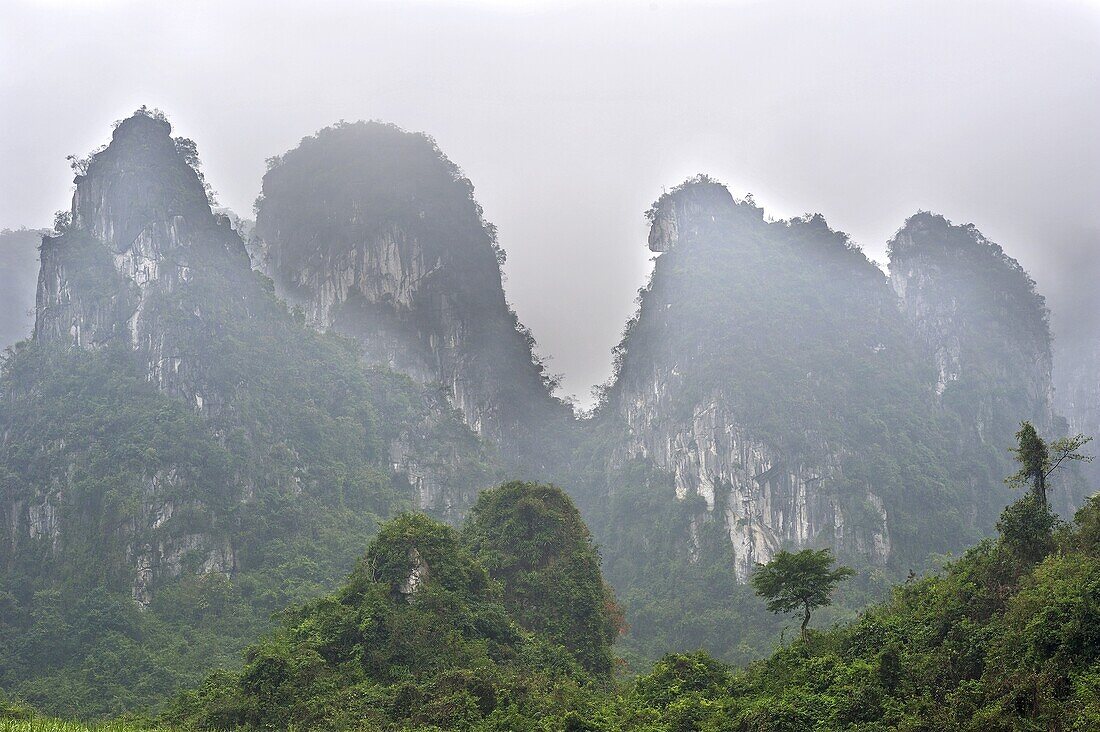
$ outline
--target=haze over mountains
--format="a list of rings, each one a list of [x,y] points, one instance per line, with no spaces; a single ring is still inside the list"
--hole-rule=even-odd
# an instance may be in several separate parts
[[[3,0],[0,4],[0,699],[0,732],[351,732],[990,732],[1100,730],[1100,458],[1100,93],[1100,3],[1077,0],[414,0],[189,0]]]
[[[270,163],[249,242],[210,205],[194,142],[176,136],[162,114],[143,109],[115,126],[110,145],[79,163],[71,209],[41,241],[33,338],[10,351],[3,368],[0,519],[6,634],[0,682],[46,710],[111,712],[151,703],[235,658],[276,610],[331,589],[346,575],[382,519],[413,508],[460,524],[481,491],[511,476],[552,480],[570,493],[592,531],[631,630],[620,646],[637,660],[700,645],[739,662],[766,650],[780,627],[750,600],[749,571],[783,548],[828,547],[861,571],[838,605],[849,614],[937,554],[960,549],[987,535],[1011,495],[1001,483],[1021,418],[1056,436],[1096,416],[1086,378],[1063,416],[1053,396],[1051,338],[1044,301],[1018,263],[976,229],[924,211],[908,218],[891,243],[889,277],[819,215],[773,222],[750,200],[736,200],[722,183],[701,174],[660,195],[647,214],[656,267],[615,355],[616,372],[591,419],[578,419],[555,397],[530,335],[507,305],[501,279],[503,254],[469,182],[428,137],[378,123],[335,124]],[[1096,488],[1080,475],[1063,481],[1051,503],[1068,513]]]
[[[1052,305],[1059,345],[1066,345],[1088,313],[1096,310],[1094,252],[1100,223],[1095,203],[1100,184],[1100,99],[1094,92],[1100,68],[1100,9],[1088,2],[933,0],[891,8],[869,1],[686,2],[514,3],[491,0],[441,0],[393,5],[332,0],[312,11],[258,0],[177,5],[130,0],[12,0],[5,4],[0,58],[11,82],[2,92],[5,134],[0,141],[0,159],[12,174],[0,183],[0,228],[47,227],[70,193],[65,154],[82,154],[107,140],[105,124],[146,103],[170,110],[178,132],[198,141],[221,203],[249,219],[268,157],[295,147],[302,136],[341,119],[381,119],[433,135],[478,187],[478,198],[508,247],[507,296],[553,360],[550,372],[566,374],[563,392],[587,402],[589,388],[610,376],[610,352],[650,271],[641,211],[664,189],[702,170],[720,178],[738,198],[751,191],[768,215],[783,219],[818,211],[883,265],[887,240],[917,208],[935,210],[957,223],[973,222],[1026,266]],[[56,89],[68,89],[67,114],[56,113]],[[272,33],[284,35],[281,54],[269,53]],[[77,72],[96,83],[73,84]]]

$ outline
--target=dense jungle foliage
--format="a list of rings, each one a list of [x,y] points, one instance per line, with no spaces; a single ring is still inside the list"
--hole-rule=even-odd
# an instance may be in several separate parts
[[[388,370],[366,367],[355,343],[307,328],[275,297],[271,281],[250,270],[241,241],[224,220],[212,215],[200,180],[163,121],[140,113],[117,126],[113,145],[95,154],[78,177],[77,216],[43,244],[43,269],[67,288],[56,304],[44,305],[41,336],[8,352],[0,369],[0,546],[0,686],[49,712],[97,716],[148,705],[217,667],[235,663],[241,647],[270,625],[271,613],[336,587],[384,518],[417,505],[414,488],[394,460],[394,445],[416,461],[416,472],[457,493],[490,483],[487,451],[438,394]],[[97,204],[114,216],[110,226],[135,236],[168,217],[173,233],[158,244],[186,267],[187,277],[164,276],[139,288],[115,271],[110,245],[89,228]],[[72,349],[69,323],[91,347]]]
[[[219,430],[178,400],[163,395],[141,375],[133,354],[124,348],[80,353],[30,345],[10,357],[4,368],[0,414],[12,435],[26,436],[0,446],[0,468],[6,497],[14,501],[43,501],[41,531],[65,531],[63,543],[46,533],[13,543],[0,565],[0,685],[45,708],[60,713],[104,714],[146,705],[215,666],[233,665],[243,645],[268,626],[272,612],[334,587],[375,531],[380,517],[412,505],[408,490],[384,468],[386,433],[410,421],[416,389],[393,375],[363,373],[351,344],[303,334],[314,341],[294,361],[314,376],[308,379],[274,372],[265,383],[256,369],[239,402],[268,432],[250,432],[227,418]],[[182,576],[158,582],[148,612],[136,607],[132,593],[134,544],[177,545]],[[211,547],[233,546],[227,568],[234,581],[219,573],[199,576]],[[153,532],[127,537],[120,527],[137,526],[152,501],[162,518]],[[290,399],[301,406],[277,420],[258,416],[275,399]],[[34,498],[34,486],[65,480],[61,497]],[[316,400],[322,392],[344,397],[322,404]],[[244,490],[254,491],[257,500],[240,501]],[[327,371],[335,378],[328,384],[315,378]],[[449,445],[462,444],[460,435],[446,437]],[[71,466],[58,478],[55,466]],[[277,359],[255,361],[277,367]],[[205,543],[189,540],[201,532]]]
[[[559,488],[514,482],[483,493],[474,517],[461,532],[421,515],[403,515],[383,525],[345,586],[337,593],[286,613],[281,629],[249,650],[244,669],[238,674],[217,673],[196,691],[183,695],[170,706],[164,721],[204,728],[355,728],[526,729],[541,717],[567,713],[577,700],[610,683],[610,641],[616,630],[614,601],[600,577],[598,557],[571,501]]]
[[[751,200],[735,201],[720,183],[701,175],[664,194],[648,215],[658,233],[662,216],[675,219],[675,240],[660,257],[616,354],[617,372],[593,421],[596,438],[582,444],[576,464],[596,466],[569,479],[602,549],[606,573],[625,608],[631,628],[621,647],[630,660],[650,659],[677,648],[704,647],[722,659],[741,664],[767,651],[779,638],[783,628],[763,612],[749,590],[728,575],[733,559],[723,507],[746,499],[719,480],[714,511],[699,496],[675,497],[673,466],[662,464],[664,444],[650,445],[646,457],[623,456],[640,428],[625,426],[626,416],[641,413],[650,430],[672,429],[685,443],[668,451],[674,461],[694,446],[693,409],[714,405],[766,446],[780,466],[810,466],[822,478],[811,490],[834,500],[847,519],[843,537],[827,525],[815,540],[838,547],[840,559],[865,570],[840,593],[828,619],[849,618],[935,554],[960,550],[992,532],[995,517],[1007,500],[1000,480],[1007,467],[1011,430],[997,442],[999,452],[969,444],[969,429],[956,414],[936,404],[934,363],[906,319],[884,274],[841,232],[831,229],[821,216],[770,222]],[[865,556],[882,519],[867,499],[870,491],[880,498],[888,518],[889,558],[878,566]],[[725,458],[734,470],[743,456],[700,456],[710,471],[715,457]],[[606,454],[617,456],[607,470]]]
[[[768,658],[738,671],[703,652],[669,654],[640,677],[613,679],[586,671],[565,647],[522,627],[506,607],[507,583],[493,579],[470,546],[470,525],[462,533],[422,516],[406,515],[386,523],[341,591],[284,613],[281,628],[250,649],[242,672],[214,674],[195,690],[179,696],[157,722],[165,729],[277,729],[298,728],[426,730],[715,732],[719,730],[758,732],[929,730],[1094,730],[1100,723],[1100,503],[1092,498],[1071,523],[1062,523],[1029,495],[1005,510],[997,538],[983,541],[939,572],[898,585],[889,601],[867,610],[854,622],[782,645]],[[0,731],[84,729],[31,718],[30,712],[10,703],[0,715]],[[512,485],[497,491],[534,493],[548,495],[546,487]],[[523,551],[511,536],[494,549],[505,554]],[[531,595],[528,608],[556,601],[552,594]]]

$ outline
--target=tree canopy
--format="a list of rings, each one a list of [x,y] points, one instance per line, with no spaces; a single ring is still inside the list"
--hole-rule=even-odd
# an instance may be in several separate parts
[[[600,571],[600,559],[588,530],[570,498],[557,486],[512,482],[480,494],[466,529],[469,544],[494,579],[504,584],[504,604],[523,627],[533,632],[542,633],[569,649],[588,670],[603,674],[611,671],[611,645],[622,627],[622,617],[610,588],[604,583]]]
[[[812,610],[831,604],[831,596],[837,585],[855,574],[854,570],[844,565],[833,569],[834,559],[830,549],[805,549],[795,553],[784,550],[777,553],[768,563],[759,565],[751,580],[756,593],[768,600],[768,609],[775,613],[787,613],[800,608],[804,611],[800,630],[805,638]]]

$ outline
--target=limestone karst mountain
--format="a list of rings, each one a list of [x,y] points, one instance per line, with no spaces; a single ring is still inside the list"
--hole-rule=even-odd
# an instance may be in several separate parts
[[[6,601],[4,637],[13,639],[0,660],[3,683],[50,704],[48,678],[60,684],[80,669],[112,633],[123,633],[133,654],[90,686],[94,696],[73,701],[98,709],[144,703],[191,674],[235,658],[235,650],[287,602],[324,590],[346,574],[382,516],[413,507],[451,516],[491,483],[487,449],[439,396],[388,370],[367,367],[353,343],[306,328],[276,299],[270,281],[251,270],[243,242],[226,217],[213,214],[196,168],[193,143],[171,138],[171,126],[159,115],[141,112],[117,125],[110,146],[92,156],[77,181],[71,213],[57,234],[43,238],[34,337],[4,363],[0,415],[4,435],[0,448],[0,588]],[[154,627],[168,618],[194,635],[191,645],[156,652]],[[182,621],[176,602],[185,591],[204,609]],[[88,611],[86,598],[99,596],[111,610]],[[122,598],[150,611],[129,616]],[[230,584],[193,583],[201,577],[224,577]],[[38,646],[48,641],[68,650],[60,655]],[[54,612],[60,625],[43,628]]]
[[[211,209],[192,141],[174,139],[163,116],[144,111],[118,124],[109,146],[80,163],[72,209],[43,241],[33,337],[5,358],[0,381],[0,686],[62,713],[121,711],[155,700],[214,666],[228,664],[282,606],[329,589],[347,572],[384,516],[417,508],[456,524],[478,495],[505,474],[553,480],[570,492],[591,528],[631,630],[622,648],[632,658],[700,646],[740,662],[766,651],[781,630],[744,584],[754,566],[782,548],[830,547],[862,574],[839,594],[837,617],[880,596],[887,583],[989,533],[1010,495],[1001,482],[1017,422],[1030,418],[1050,437],[1065,428],[1052,403],[1050,337],[1043,300],[1019,265],[976,231],[927,213],[912,217],[891,244],[890,278],[819,216],[771,222],[751,200],[738,201],[718,182],[700,175],[662,196],[649,212],[649,248],[660,257],[616,354],[616,373],[592,419],[576,419],[553,392],[531,337],[508,307],[501,279],[502,253],[466,179],[429,138],[380,123],[336,124],[271,162],[250,241],[240,238],[246,224]],[[52,707],[66,684],[87,690],[75,710]],[[1081,372],[1069,403],[1086,405],[1094,382]],[[1059,507],[1075,506],[1083,491],[1076,483],[1056,495]],[[1087,432],[1091,412],[1074,407],[1073,424]]]
[[[739,582],[780,548],[829,546],[865,573],[851,603],[875,596],[875,577],[898,577],[925,564],[930,554],[958,550],[991,531],[1000,509],[1013,497],[1001,482],[1012,462],[1007,450],[1021,419],[1032,419],[1051,435],[1066,429],[1051,407],[1050,338],[1043,302],[1020,267],[970,227],[952,227],[940,217],[923,214],[912,217],[893,243],[892,280],[819,216],[769,222],[751,200],[737,202],[721,184],[702,175],[662,196],[650,210],[649,248],[661,256],[616,352],[617,370],[593,426],[592,468],[577,480],[589,494],[581,499],[603,549],[609,577],[623,599],[633,628],[630,646],[652,653],[699,644],[742,659],[747,640],[769,626],[721,575],[730,565]],[[1088,487],[1071,478],[1060,482],[1058,506],[1078,506]],[[959,234],[981,250],[932,260]],[[730,626],[757,628],[739,637]]]
[[[1044,434],[1090,432],[1088,410],[1077,406],[1088,403],[1086,379],[1069,380],[1065,385],[1070,402],[1056,403],[1053,373],[1052,337],[1045,300],[1026,271],[996,243],[987,240],[973,224],[955,225],[938,215],[923,211],[909,218],[888,245],[890,278],[907,317],[931,353],[937,369],[936,393],[943,408],[956,416],[966,430],[967,442],[974,453],[984,453],[987,464],[1004,467],[985,478],[996,481],[1009,465],[1004,446],[1011,443],[1022,419],[1030,421]],[[1079,476],[1051,496],[1053,504],[1069,517],[1089,491],[1088,482]],[[1070,375],[1087,361],[1087,355],[1068,355],[1062,367]],[[1072,412],[1077,426],[1066,422]],[[1064,417],[1055,407],[1066,409]]]
[[[428,137],[375,121],[328,127],[271,162],[257,206],[256,245],[260,267],[273,278],[278,294],[302,308],[308,324],[357,338],[370,362],[390,366],[425,384],[439,384],[473,430],[501,446],[502,457],[530,477],[548,475],[566,458],[560,447],[571,418],[569,406],[551,396],[551,380],[534,353],[534,340],[506,303],[500,271],[505,256],[473,195],[472,185]]]
[[[975,426],[980,440],[986,440],[985,428],[1027,419],[1046,431],[1054,424],[1051,340],[1046,303],[1023,268],[996,244],[987,240],[974,225],[957,226],[938,215],[922,212],[910,217],[889,243],[890,277],[903,309],[924,341],[932,348],[937,370],[936,392],[948,406],[957,406],[983,389],[991,398],[996,387],[1002,391],[997,400],[967,405],[975,411],[966,416]],[[1005,441],[1003,432],[989,435],[999,442]]]
[[[954,461],[946,424],[931,399],[933,376],[910,335],[885,276],[819,216],[770,223],[750,201],[735,201],[721,184],[700,177],[663,196],[651,211],[650,250],[663,252],[622,344],[618,379],[609,391],[605,419],[622,424],[621,460],[645,458],[670,477],[678,500],[699,500],[698,522],[715,522],[733,545],[736,572],[743,581],[756,562],[766,561],[780,546],[828,545],[872,564],[885,565],[964,541],[982,527],[966,519],[968,508],[989,507],[998,487],[986,485],[968,493],[950,473]],[[921,517],[930,504],[940,507],[934,528]]]

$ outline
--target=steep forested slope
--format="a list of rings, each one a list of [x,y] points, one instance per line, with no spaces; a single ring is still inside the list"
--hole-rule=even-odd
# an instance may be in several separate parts
[[[898,300],[882,272],[819,216],[771,223],[751,201],[735,201],[723,186],[701,175],[661,197],[650,211],[650,249],[662,253],[617,352],[618,370],[594,424],[605,471],[591,471],[584,479],[594,496],[583,501],[606,554],[608,572],[625,603],[635,632],[664,640],[665,648],[701,643],[731,658],[744,658],[744,639],[757,643],[766,625],[743,595],[725,576],[731,568],[740,582],[780,547],[831,546],[847,561],[866,570],[848,600],[859,604],[882,580],[922,566],[930,553],[966,546],[988,531],[1007,497],[1001,484],[1003,458],[971,453],[960,418],[937,404],[935,362],[900,310]],[[753,628],[740,638],[735,628]]]
[[[740,671],[699,652],[668,655],[640,677],[617,681],[583,670],[575,655],[542,631],[525,628],[514,612],[539,612],[557,599],[546,591],[527,595],[523,609],[509,603],[506,596],[517,591],[516,574],[495,579],[484,560],[523,551],[525,541],[554,535],[556,508],[569,500],[551,487],[514,484],[487,493],[485,504],[504,524],[530,524],[531,528],[487,547],[474,524],[461,533],[421,516],[405,515],[385,524],[342,590],[285,613],[281,628],[250,648],[243,671],[212,674],[202,685],[177,697],[159,721],[164,728],[255,730],[295,728],[476,731],[585,730],[592,732],[718,732],[942,730],[1093,730],[1100,719],[1100,505],[1092,498],[1068,526],[1028,495],[1004,511],[996,540],[985,540],[937,574],[911,579],[896,588],[890,600],[867,611],[851,624],[809,634]],[[598,567],[559,583],[558,593],[583,594],[600,585]],[[550,551],[566,555],[570,542],[559,534]]]
[[[977,466],[986,465],[986,475],[974,479],[995,482],[1008,463],[1004,448],[1024,418],[1047,432],[1092,432],[1091,428],[1073,429],[1055,410],[1051,332],[1046,304],[1028,273],[996,243],[987,240],[973,224],[957,225],[936,214],[922,212],[910,217],[888,244],[890,277],[906,316],[930,352],[937,368],[936,394],[943,409],[957,417]],[[1090,489],[1079,476],[1050,498],[1063,513],[1070,516]],[[1061,367],[1067,370],[1087,360],[1082,353]]]
[[[428,137],[385,124],[359,122],[326,128],[270,163],[257,206],[256,245],[260,266],[272,277],[280,294],[302,307],[308,323],[356,337],[370,362],[389,365],[422,383],[440,385],[472,429],[502,446],[502,457],[526,474],[547,474],[565,459],[558,445],[572,415],[568,406],[550,396],[549,377],[533,353],[534,340],[507,305],[501,281],[502,250],[473,195],[473,186]]]
[[[4,362],[0,399],[0,547],[0,596],[5,646],[0,656],[0,685],[50,709],[92,714],[153,702],[203,669],[228,661],[277,608],[330,587],[345,574],[383,516],[407,507],[447,512],[489,481],[485,450],[442,399],[390,371],[366,368],[356,345],[303,327],[275,297],[270,281],[252,271],[243,244],[227,220],[210,212],[192,142],[173,138],[164,118],[143,112],[118,124],[110,146],[91,157],[76,183],[72,212],[57,234],[43,239],[35,337]]]
[[[180,696],[166,715],[166,721],[207,729],[246,728],[488,729],[527,730],[564,715],[608,682],[607,644],[614,631],[613,602],[601,581],[598,558],[568,497],[555,487],[512,482],[483,494],[478,517],[463,533],[419,515],[403,515],[384,525],[346,584],[337,593],[288,612],[281,628],[250,649],[245,667],[239,674],[214,674],[198,690]],[[502,557],[530,557],[533,546],[544,562],[511,572]],[[491,526],[512,527],[504,533],[486,532]]]
[[[1004,514],[998,541],[985,540],[939,574],[898,586],[889,602],[864,613],[856,623],[797,642],[739,673],[702,654],[672,656],[658,663],[651,674],[638,680],[625,699],[628,712],[620,728],[656,730],[975,730],[1093,730],[1100,722],[1100,504],[1093,498],[1078,512],[1075,523],[1050,533],[1051,516],[1044,518],[1030,499],[1023,499]]]

